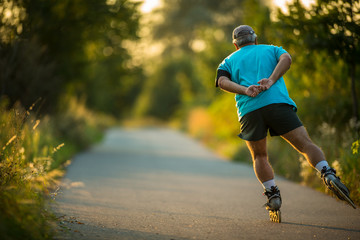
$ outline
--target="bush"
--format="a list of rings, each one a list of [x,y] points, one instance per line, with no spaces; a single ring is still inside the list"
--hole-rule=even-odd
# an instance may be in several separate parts
[[[353,142],[351,148],[346,148],[339,161],[334,161],[334,166],[338,171],[340,176],[345,183],[351,191],[350,196],[357,205],[360,205],[360,148],[360,139],[356,140],[358,141]]]
[[[102,136],[101,131],[113,121],[106,117],[99,117],[87,110],[84,105],[71,98],[63,104],[65,110],[57,116],[45,116],[40,119],[35,118],[33,111],[34,105],[27,110],[18,105],[8,111],[7,107],[8,103],[4,100],[0,101],[0,124],[1,128],[0,135],[0,236],[4,239],[51,239],[53,232],[53,227],[52,223],[54,219],[51,213],[46,210],[48,206],[50,197],[57,193],[50,193],[63,173],[63,166],[73,154],[85,148]]]
[[[43,139],[47,138],[46,134],[42,135],[41,131],[37,129],[39,122],[30,116],[29,112],[18,106],[8,111],[3,101],[1,105],[0,125],[1,123],[0,154],[1,159],[0,166],[0,174],[1,178],[0,187],[0,235],[5,239],[49,239],[51,236],[51,225],[49,221],[52,215],[44,209],[46,209],[45,195],[52,179],[48,177],[56,174],[56,172],[51,172],[49,165],[52,160],[51,144],[46,146],[42,145]]]

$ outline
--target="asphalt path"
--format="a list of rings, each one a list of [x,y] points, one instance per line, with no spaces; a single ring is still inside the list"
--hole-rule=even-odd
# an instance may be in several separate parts
[[[200,144],[183,134],[173,130],[160,128],[144,128],[142,129],[110,129],[102,143],[75,157],[68,169],[54,203],[54,209],[59,219],[57,239],[95,239],[164,240],[207,239],[221,240],[248,239],[360,239],[360,209],[356,210],[332,197],[292,182],[278,178],[277,182],[283,198],[282,215],[282,224],[269,222],[268,214],[263,205],[267,199],[262,195],[263,190],[249,165],[230,162],[220,158]]]

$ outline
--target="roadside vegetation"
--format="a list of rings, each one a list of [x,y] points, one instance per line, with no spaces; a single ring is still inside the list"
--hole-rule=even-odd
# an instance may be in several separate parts
[[[51,210],[51,201],[57,194],[60,179],[73,156],[101,139],[104,129],[116,123],[115,119],[127,115],[132,107],[131,103],[139,90],[137,85],[142,75],[141,69],[131,64],[131,58],[123,42],[137,39],[138,17],[137,4],[127,1],[67,0],[62,1],[24,0],[0,0],[0,239],[52,239],[56,221]]]
[[[111,119],[103,117],[100,122],[99,116],[85,109],[82,104],[74,100],[64,103],[67,110],[62,112],[61,116],[45,116],[41,118],[37,118],[35,113],[37,108],[36,104],[27,109],[17,105],[8,110],[8,101],[3,99],[0,104],[0,124],[1,128],[0,153],[1,160],[0,165],[0,234],[2,239],[51,239],[54,228],[53,224],[55,219],[50,209],[51,199],[56,197],[60,179],[63,175],[65,168],[70,162],[73,155],[77,152],[83,150],[91,144],[101,139],[103,129],[111,123]]]

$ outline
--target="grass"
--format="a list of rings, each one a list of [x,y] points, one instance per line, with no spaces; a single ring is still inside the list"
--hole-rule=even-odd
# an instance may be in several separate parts
[[[44,192],[49,186],[49,181],[46,177],[47,168],[51,155],[47,154],[49,149],[39,145],[40,143],[40,132],[37,128],[39,124],[31,117],[29,112],[18,106],[8,111],[3,100],[1,107],[1,117],[0,115],[1,132],[0,155],[1,159],[0,166],[0,174],[1,178],[0,187],[0,209],[1,213],[0,222],[0,230],[1,236],[5,239],[49,239],[51,235],[51,226],[50,224],[51,214],[46,211]],[[47,155],[40,155],[42,153]]]
[[[34,111],[35,106],[25,109],[18,105],[8,110],[6,99],[0,101],[0,190],[0,233],[1,239],[51,239],[54,233],[54,218],[52,213],[48,211],[51,198],[54,194],[52,189],[56,188],[59,178],[63,174],[64,164],[69,161],[72,155],[88,146],[95,141],[101,140],[102,130],[112,121],[104,117],[100,117],[89,111],[80,103],[74,99],[70,98],[63,102],[63,109],[59,115],[45,116],[40,119],[36,118]]]

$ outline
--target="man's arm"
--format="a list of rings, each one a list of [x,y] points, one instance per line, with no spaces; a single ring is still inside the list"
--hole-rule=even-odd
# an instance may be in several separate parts
[[[257,85],[252,85],[248,87],[243,86],[236,83],[232,81],[227,77],[225,76],[221,76],[218,80],[218,86],[223,90],[232,93],[240,94],[241,95],[246,95],[252,97],[256,97],[261,91],[261,87]]]
[[[277,64],[274,70],[269,78],[266,78],[262,79],[258,82],[262,88],[260,89],[263,91],[268,89],[280,78],[287,72],[290,67],[291,63],[292,62],[291,57],[288,53],[285,53],[281,55]]]

